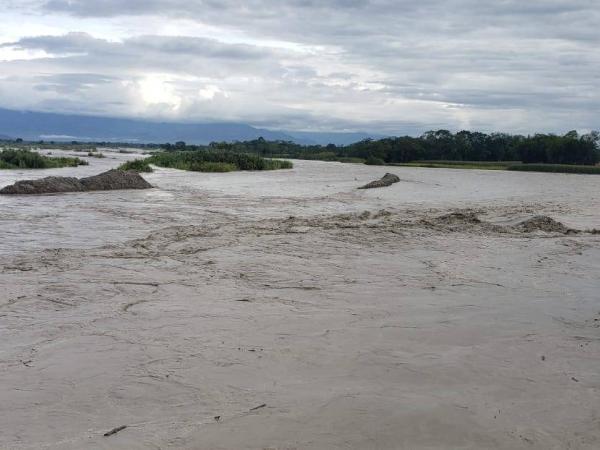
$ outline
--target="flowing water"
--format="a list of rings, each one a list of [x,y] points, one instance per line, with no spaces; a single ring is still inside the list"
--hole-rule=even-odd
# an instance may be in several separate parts
[[[600,403],[600,234],[565,229],[548,218],[537,222],[550,228],[521,227],[520,222],[542,214],[577,230],[600,229],[600,176],[447,169],[384,167],[295,160],[293,170],[213,174],[161,169],[143,175],[155,188],[142,191],[110,191],[37,196],[0,196],[0,449],[96,450],[195,449],[497,449],[600,449],[598,410]],[[22,179],[52,175],[84,176],[99,173],[138,155],[105,152],[105,159],[88,158],[90,166],[44,171],[0,171],[0,186]],[[355,188],[382,176],[388,170],[403,180],[387,188],[360,191]]]
[[[600,178],[592,175],[546,174],[498,171],[385,167],[310,161],[294,161],[295,169],[269,172],[236,172],[221,174],[199,173],[157,168],[155,173],[143,175],[156,188],[148,191],[129,191],[78,193],[38,196],[0,196],[0,255],[36,249],[92,247],[143,236],[151,230],[168,225],[201,223],[212,220],[210,216],[256,218],[331,214],[377,208],[383,209],[472,208],[482,207],[488,209],[521,205],[525,210],[523,217],[528,216],[527,207],[534,208],[537,213],[547,213],[575,228],[592,228],[599,225],[598,214],[600,210]],[[140,154],[123,154],[105,151],[106,158],[85,158],[90,166],[43,170],[0,170],[0,188],[17,180],[39,178],[47,176],[90,176],[115,167],[127,160],[139,158]],[[388,170],[399,175],[403,181],[387,189],[362,191],[355,188],[383,175]],[[81,155],[54,150],[54,154]]]

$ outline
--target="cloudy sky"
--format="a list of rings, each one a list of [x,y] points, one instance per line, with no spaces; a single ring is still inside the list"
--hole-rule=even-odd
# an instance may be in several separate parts
[[[0,106],[5,108],[184,121],[237,121],[276,129],[326,131],[364,131],[395,134],[414,134],[433,128],[520,132],[600,129],[600,1],[594,0],[137,0],[0,0]]]

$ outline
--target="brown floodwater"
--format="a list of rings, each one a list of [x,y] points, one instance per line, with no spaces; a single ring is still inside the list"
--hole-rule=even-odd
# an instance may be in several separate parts
[[[83,248],[121,241],[141,236],[157,227],[179,224],[193,224],[211,220],[211,216],[254,218],[331,214],[377,208],[404,209],[502,207],[518,205],[535,207],[538,213],[546,211],[576,228],[592,228],[598,225],[598,212],[600,208],[600,176],[586,175],[527,173],[518,172],[371,166],[311,161],[294,161],[295,169],[269,172],[236,172],[221,174],[199,173],[157,168],[155,173],[143,175],[156,188],[148,191],[129,191],[78,193],[38,196],[0,196],[0,254],[47,248]],[[107,157],[102,159],[84,157],[90,166],[44,170],[0,170],[0,187],[22,180],[50,176],[89,176],[118,166],[125,161],[142,156],[103,151]],[[398,174],[403,181],[386,189],[363,191],[355,189],[360,185],[382,176],[387,170]],[[57,154],[81,155],[70,152],[53,151]]]
[[[160,168],[144,176],[155,188],[144,191],[115,191],[36,196],[0,196],[0,448],[65,450],[94,449],[436,449],[600,449],[599,407],[600,403],[600,234],[565,230],[549,218],[576,230],[600,229],[600,176],[468,170],[385,167],[294,160],[294,169],[270,172],[194,173]],[[103,171],[137,155],[104,152],[106,159],[89,158],[90,166],[46,171],[0,171],[0,187],[20,179],[53,175],[85,176]],[[403,180],[387,188],[364,191],[355,189],[390,170]],[[547,231],[519,226],[523,220],[544,215]]]

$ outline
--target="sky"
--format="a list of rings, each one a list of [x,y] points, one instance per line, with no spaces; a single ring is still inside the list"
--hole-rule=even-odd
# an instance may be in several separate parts
[[[432,129],[497,131],[521,133],[600,129],[600,0],[309,0],[0,0],[0,107],[23,110],[58,112],[190,122],[234,121],[274,129],[301,131],[362,131],[393,135],[416,134]]]

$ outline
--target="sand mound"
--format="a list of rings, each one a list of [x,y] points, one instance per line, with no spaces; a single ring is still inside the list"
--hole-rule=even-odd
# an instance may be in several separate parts
[[[516,225],[516,228],[523,232],[528,233],[539,231],[551,233],[560,233],[565,234],[578,232],[578,231],[567,227],[563,224],[547,216],[535,216]]]
[[[464,224],[478,224],[482,222],[475,213],[470,211],[466,211],[464,212],[455,212],[444,215],[436,218],[435,222],[441,225]]]
[[[399,177],[395,175],[390,173],[386,173],[381,179],[371,182],[357,189],[367,189],[385,187],[389,186],[400,181]]]
[[[128,189],[147,189],[152,187],[149,183],[140,176],[137,172],[129,171],[110,170],[101,174],[85,178],[78,179],[71,177],[48,177],[37,180],[25,180],[19,181],[12,185],[0,189],[0,194],[27,195],[31,195],[52,193],[75,192]]]
[[[72,192],[84,191],[82,184],[77,178],[67,177],[47,177],[39,180],[27,180],[17,181],[14,185],[7,186],[0,190],[0,194],[38,194],[49,193]]]
[[[80,180],[86,191],[110,190],[131,189],[147,189],[153,187],[136,172],[132,171],[111,170],[95,176],[84,178]]]
[[[499,233],[530,233],[539,232],[565,234],[575,234],[581,231],[570,228],[559,222],[547,216],[539,215],[512,225],[499,225],[484,221],[479,218],[475,212],[467,210],[454,212],[431,219],[422,219],[421,223],[427,226],[454,231],[464,231],[468,229],[476,229],[481,231]]]

